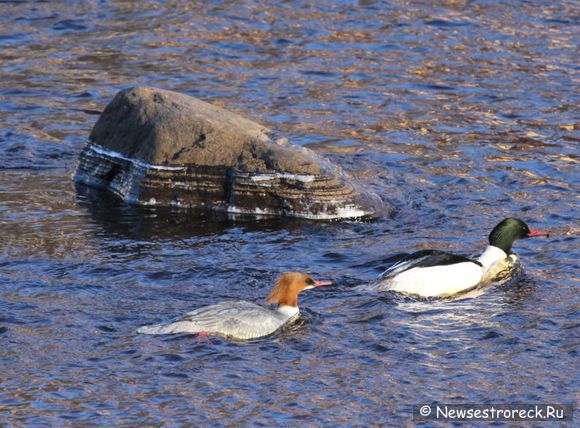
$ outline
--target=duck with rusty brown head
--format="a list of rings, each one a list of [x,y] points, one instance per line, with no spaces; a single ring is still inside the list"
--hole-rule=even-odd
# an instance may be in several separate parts
[[[286,325],[297,319],[300,312],[298,306],[298,296],[300,292],[322,286],[332,284],[327,281],[317,281],[307,274],[302,272],[285,272],[278,278],[268,297],[268,302],[277,306],[274,310],[246,301],[228,301],[194,310],[168,324],[160,324],[142,327],[137,330],[138,333],[149,334],[167,334],[186,333],[208,335],[215,335],[238,340],[244,340],[255,339],[271,335]]]

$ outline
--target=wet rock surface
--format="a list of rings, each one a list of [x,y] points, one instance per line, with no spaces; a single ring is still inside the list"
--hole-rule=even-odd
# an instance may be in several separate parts
[[[110,190],[129,203],[179,206],[249,214],[293,216],[316,219],[341,219],[368,218],[377,216],[381,200],[374,194],[357,190],[338,168],[308,149],[293,145],[270,130],[239,115],[189,96],[169,91],[146,87],[136,87],[120,91],[99,118],[80,157],[75,177],[75,182],[94,187]]]

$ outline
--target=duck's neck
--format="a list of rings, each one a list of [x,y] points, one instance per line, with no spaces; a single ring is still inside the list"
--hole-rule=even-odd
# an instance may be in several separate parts
[[[283,315],[289,319],[295,316],[299,313],[299,308],[296,306],[283,305],[279,305],[277,309],[278,312]]]
[[[483,265],[484,269],[488,270],[492,265],[501,260],[505,259],[509,255],[503,250],[493,245],[488,245],[485,250],[482,254],[477,260]]]
[[[499,248],[507,254],[509,254],[515,239],[516,239],[512,230],[505,227],[497,227],[493,229],[489,236],[489,245]]]

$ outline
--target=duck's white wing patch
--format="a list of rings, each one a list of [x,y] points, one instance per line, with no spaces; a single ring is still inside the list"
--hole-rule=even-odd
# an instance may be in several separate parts
[[[399,274],[404,271],[412,268],[416,265],[418,261],[422,261],[428,257],[422,257],[418,259],[404,259],[395,263],[386,269],[378,278],[379,281],[389,278],[391,278]]]

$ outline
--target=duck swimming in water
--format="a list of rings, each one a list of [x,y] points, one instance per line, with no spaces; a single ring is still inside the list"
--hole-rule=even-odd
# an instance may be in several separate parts
[[[169,324],[161,324],[141,327],[136,332],[146,334],[167,334],[186,333],[210,335],[215,335],[238,340],[256,339],[270,335],[299,317],[298,295],[301,291],[332,284],[327,281],[317,281],[303,272],[285,272],[278,278],[268,298],[268,303],[276,304],[278,309],[272,310],[247,301],[234,301],[224,302],[201,308],[188,313]]]
[[[399,293],[424,297],[447,297],[455,294],[467,292],[492,281],[503,271],[517,261],[517,255],[510,250],[515,240],[541,236],[550,236],[545,232],[539,232],[529,228],[527,224],[518,218],[506,218],[493,228],[489,236],[489,244],[479,258],[475,260],[463,256],[436,250],[424,250],[408,255],[385,271],[372,287],[391,290]]]

